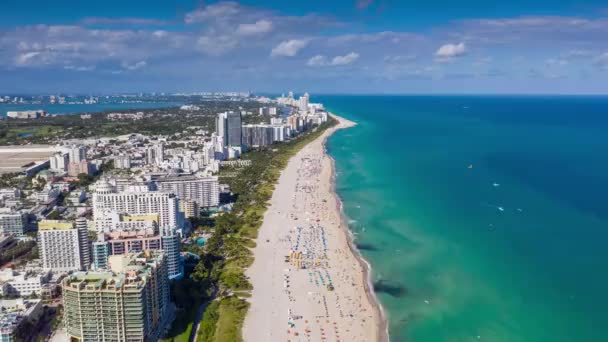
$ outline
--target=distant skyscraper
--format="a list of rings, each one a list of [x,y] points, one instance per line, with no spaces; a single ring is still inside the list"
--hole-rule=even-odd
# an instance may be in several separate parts
[[[273,127],[270,125],[244,125],[242,129],[243,139],[243,145],[249,148],[254,147],[258,147],[270,145],[273,143]]]
[[[228,135],[227,146],[233,146],[240,147],[242,144],[242,122],[241,113],[233,112],[228,112],[228,119],[227,117],[228,129],[227,127]]]
[[[164,159],[164,146],[161,142],[157,144],[152,146],[149,146],[146,150],[146,159],[148,164],[151,165],[159,165],[163,163]]]
[[[227,113],[219,113],[216,118],[216,132],[217,136],[221,139],[222,145],[225,145],[226,140],[227,136],[226,127]]]
[[[308,107],[310,99],[310,97],[308,93],[305,93],[304,95],[300,97],[299,102],[299,107],[301,111],[308,111]]]
[[[230,112],[221,113],[217,115],[216,122],[216,132],[218,136],[222,136],[223,140],[224,146],[228,146],[239,147],[242,145],[242,127],[241,129],[242,122],[241,113],[239,112],[230,111]]]

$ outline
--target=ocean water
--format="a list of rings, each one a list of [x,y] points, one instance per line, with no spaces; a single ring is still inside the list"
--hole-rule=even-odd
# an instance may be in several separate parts
[[[320,96],[313,100],[323,103],[332,111],[359,123],[358,127],[340,131],[328,140],[328,150],[336,160],[338,193],[362,254],[372,265],[376,292],[388,316],[391,341],[608,341],[608,115],[608,98],[586,97]]]
[[[119,110],[142,109],[163,108],[168,107],[179,106],[180,104],[165,102],[160,103],[150,102],[143,102],[141,103],[101,103],[88,105],[84,104],[44,104],[40,105],[30,104],[0,104],[0,117],[6,116],[6,111],[44,110],[51,114],[64,114],[87,113],[91,113],[100,112],[108,110]]]

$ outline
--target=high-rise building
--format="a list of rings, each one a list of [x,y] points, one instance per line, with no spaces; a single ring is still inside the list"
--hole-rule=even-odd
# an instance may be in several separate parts
[[[119,155],[114,157],[114,167],[117,169],[130,169],[131,167],[131,159],[129,155]]]
[[[300,111],[307,112],[310,99],[310,97],[308,93],[305,93],[304,95],[299,98],[299,107]]]
[[[24,215],[20,213],[12,211],[9,209],[0,209],[0,234],[8,235],[9,234],[13,235],[16,237],[24,237],[25,233],[26,223]]]
[[[50,169],[53,171],[61,171],[59,172],[67,171],[68,166],[69,162],[69,153],[59,152],[54,154],[49,158],[50,162]]]
[[[93,264],[93,270],[103,270],[108,268],[107,262],[109,255],[109,245],[104,239],[104,234],[100,233],[101,237],[99,240],[92,243],[92,250],[93,254],[92,258]]]
[[[166,257],[167,263],[167,274],[169,279],[177,279],[183,277],[183,265],[180,253],[180,236],[174,232],[171,234],[166,233],[161,236],[161,240],[162,250]]]
[[[215,124],[216,128],[216,134],[220,139],[222,146],[226,144],[227,135],[227,114],[225,111],[224,113],[220,113],[217,115]]]
[[[87,174],[87,175],[92,173],[93,169],[92,165],[85,159],[83,159],[78,162],[70,162],[68,165],[68,175],[72,177],[76,177],[81,174]]]
[[[142,230],[122,231],[117,231],[106,233],[101,233],[98,241],[93,243],[93,264],[95,269],[108,269],[107,261],[110,256],[153,251],[162,251],[166,257],[168,276],[171,279],[179,278],[183,275],[179,245],[180,239],[177,234],[160,236],[159,231],[154,229],[140,229]]]
[[[290,131],[289,126],[280,124],[278,125],[271,125],[273,132],[273,141],[276,142],[282,142],[286,140],[290,135]]]
[[[38,227],[38,245],[44,269],[60,272],[64,272],[88,269],[90,265],[90,252],[88,240],[88,233],[85,219],[78,219],[77,223],[68,221],[50,220],[44,220],[39,222]]]
[[[179,253],[179,240],[178,230],[184,227],[184,215],[179,212],[178,197],[168,192],[152,191],[146,186],[130,186],[126,191],[118,192],[108,181],[102,180],[96,184],[96,190],[93,196],[93,213],[95,220],[95,225],[98,232],[127,231],[135,231],[145,229],[154,229],[161,237],[161,247],[167,256],[168,273],[171,278],[181,277],[182,273],[180,264],[181,260]],[[114,250],[110,250],[110,254],[114,254]]]
[[[299,117],[298,115],[292,115],[287,118],[287,124],[289,125],[292,132],[300,132],[302,127],[301,128]]]
[[[262,115],[277,115],[277,108],[275,107],[262,107],[260,108],[259,109],[259,114]]]
[[[219,205],[219,182],[217,177],[178,176],[174,177],[162,177],[155,180],[157,186],[160,191],[172,193],[181,199],[194,201],[200,207],[214,207]]]
[[[228,127],[227,129],[228,133],[227,146],[240,147],[242,144],[242,120],[241,113],[235,112],[228,112],[227,119]]]
[[[81,161],[86,159],[87,149],[85,146],[79,145],[75,145],[70,148],[69,153],[69,162],[72,163],[77,163]]]
[[[150,146],[146,149],[146,160],[147,164],[152,165],[160,165],[163,163],[164,159],[164,147],[163,143],[159,143],[154,145]]]
[[[255,147],[267,146],[272,144],[274,140],[273,137],[273,127],[268,125],[243,125],[242,129],[243,137],[243,145],[248,148]]]
[[[109,271],[99,272],[77,272],[65,278],[62,282],[64,317],[63,322],[70,341],[157,341],[172,317],[171,312],[166,258],[162,253],[146,252],[145,253],[111,256],[108,260]]]
[[[125,214],[129,216],[138,215],[147,215],[158,214],[158,225],[161,230],[166,229],[176,229],[180,228],[184,225],[178,214],[178,199],[173,195],[167,192],[156,191],[152,191],[146,186],[130,186],[125,191],[119,192],[109,183],[105,179],[96,183],[96,189],[93,195],[93,212],[96,228],[98,232],[104,232],[104,218],[112,213]]]
[[[241,129],[242,121],[241,112],[228,111],[230,112],[221,113],[217,115],[216,122],[216,132],[218,136],[222,136],[224,146],[231,146],[240,147],[242,144],[242,133]]]
[[[75,220],[75,227],[78,232],[79,243],[80,247],[80,256],[81,264],[83,269],[89,269],[91,265],[92,260],[91,255],[91,248],[89,239],[88,234],[88,224],[87,219],[83,217],[80,217]]]
[[[198,218],[200,215],[200,208],[198,204],[194,201],[186,199],[180,199],[179,204],[179,208],[180,212],[184,213],[184,217],[189,218]]]

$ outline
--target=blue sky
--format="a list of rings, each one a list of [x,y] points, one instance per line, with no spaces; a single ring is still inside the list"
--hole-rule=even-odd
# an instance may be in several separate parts
[[[303,1],[151,1],[131,0],[79,1],[73,0],[37,1],[3,0],[0,13],[0,93],[55,93],[59,92],[104,93],[135,91],[193,91],[250,90],[262,92],[278,92],[289,89],[319,93],[502,93],[605,94],[608,90],[608,6],[601,1],[545,0],[478,1],[315,0]]]

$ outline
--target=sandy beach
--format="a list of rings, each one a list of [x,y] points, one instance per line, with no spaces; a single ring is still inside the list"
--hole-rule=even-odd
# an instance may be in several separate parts
[[[340,209],[340,203],[334,191],[334,170],[333,161],[325,152],[324,141],[337,130],[350,127],[355,123],[334,115],[340,122],[292,157],[280,177],[262,224],[254,251],[255,261],[247,271],[254,288],[250,300],[251,306],[245,320],[243,331],[244,341],[334,341],[363,342],[387,340],[386,325],[382,311],[370,289],[367,266],[352,246],[350,234]]]

